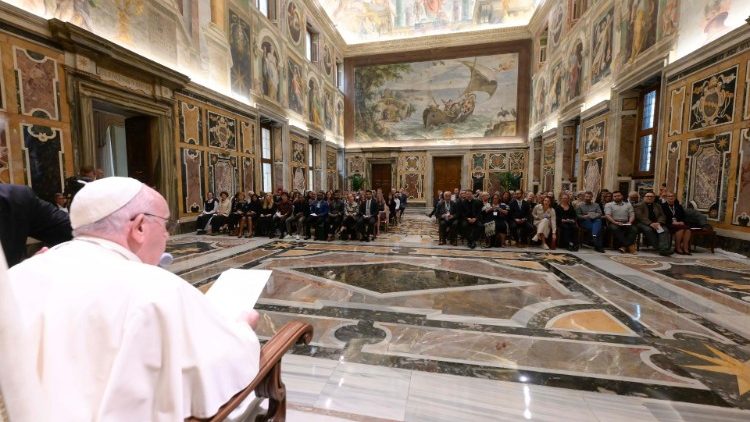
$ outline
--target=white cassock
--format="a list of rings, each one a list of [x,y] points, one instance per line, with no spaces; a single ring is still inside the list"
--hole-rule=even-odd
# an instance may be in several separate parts
[[[14,266],[9,272],[10,285],[21,313],[22,324],[34,347],[29,355],[13,357],[34,362],[42,391],[43,401],[57,421],[180,421],[189,416],[206,417],[213,415],[223,403],[250,383],[258,371],[260,348],[257,337],[247,324],[226,319],[199,291],[177,276],[156,266],[143,264],[133,253],[114,243],[96,238],[79,237]]]

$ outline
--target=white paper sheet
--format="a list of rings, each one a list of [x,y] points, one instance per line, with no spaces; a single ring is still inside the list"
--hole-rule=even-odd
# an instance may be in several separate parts
[[[216,307],[230,319],[234,319],[253,308],[259,298],[272,274],[272,270],[257,270],[229,269],[221,274],[205,295]]]

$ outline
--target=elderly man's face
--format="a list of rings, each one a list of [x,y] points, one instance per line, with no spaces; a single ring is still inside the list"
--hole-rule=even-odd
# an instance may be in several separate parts
[[[644,195],[644,201],[646,204],[650,204],[654,202],[655,200],[655,195],[652,193],[650,192]]]
[[[639,202],[640,200],[639,195],[637,194],[630,194],[629,197],[629,201],[632,202]]]
[[[166,202],[162,196],[150,188],[146,188],[149,194],[153,199],[151,209],[147,210],[148,215],[143,214],[143,218],[137,235],[131,235],[132,241],[127,242],[131,245],[131,251],[139,257],[142,262],[157,266],[166,248],[166,243],[169,236],[167,225],[170,219],[170,213]]]

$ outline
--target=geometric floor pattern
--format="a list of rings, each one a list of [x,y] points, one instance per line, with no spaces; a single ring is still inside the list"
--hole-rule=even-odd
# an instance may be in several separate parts
[[[661,257],[643,250],[639,255],[599,254],[586,249],[574,253],[515,248],[487,249],[438,246],[427,231],[432,224],[426,217],[406,214],[398,232],[382,233],[377,242],[313,242],[184,235],[172,237],[167,248],[177,257],[170,269],[204,291],[221,272],[230,268],[273,269],[273,274],[256,307],[262,317],[257,333],[264,340],[291,319],[305,320],[314,326],[313,342],[286,355],[283,366],[291,420],[629,420],[750,420],[750,262],[729,255],[701,253],[686,257]]]

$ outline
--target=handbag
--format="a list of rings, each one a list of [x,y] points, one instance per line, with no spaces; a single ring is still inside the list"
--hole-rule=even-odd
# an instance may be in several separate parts
[[[495,221],[491,221],[484,224],[485,234],[487,237],[495,236]]]

